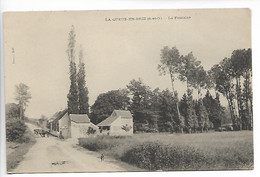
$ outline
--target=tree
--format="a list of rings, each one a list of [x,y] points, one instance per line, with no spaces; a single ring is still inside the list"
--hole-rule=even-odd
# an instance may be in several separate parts
[[[69,33],[69,41],[68,48],[67,52],[70,65],[70,79],[71,85],[70,83],[70,88],[69,92],[67,96],[68,100],[67,102],[68,106],[68,114],[75,114],[79,113],[78,93],[77,76],[76,66],[75,59],[75,42],[76,42],[75,38],[76,36],[74,30],[74,26],[72,26],[71,30]]]
[[[252,130],[253,126],[253,115],[252,92],[252,80],[251,82],[252,74],[252,55],[251,48],[250,48],[246,50],[244,57],[244,63],[243,61],[244,70],[243,74],[244,78],[243,99],[245,106],[245,114],[247,118],[247,122],[246,129],[251,130]]]
[[[237,103],[239,115],[241,122],[242,129],[246,130],[250,130],[252,127],[252,117],[253,119],[252,112],[252,88],[251,84],[252,72],[252,57],[251,50],[250,48],[248,49],[241,49],[233,51],[231,58],[232,65],[233,67],[233,77],[235,78],[236,84],[236,93]]]
[[[244,49],[242,50],[234,50],[232,53],[231,60],[230,58],[232,72],[232,76],[235,80],[236,86],[236,96],[238,112],[238,120],[240,121],[239,126],[240,126],[239,129],[242,129],[242,124],[244,125],[243,127],[245,127],[246,121],[244,114],[243,102],[241,84],[241,78],[245,69],[244,65],[245,55],[246,50]]]
[[[179,68],[179,78],[182,82],[186,82],[187,90],[186,89],[187,93],[189,88],[191,87],[189,86],[194,86],[193,84],[195,83],[194,80],[195,77],[193,76],[196,76],[196,71],[200,64],[200,60],[199,62],[194,56],[192,52],[191,52],[185,56],[181,56],[181,64]]]
[[[221,71],[221,66],[219,64],[215,64],[207,73],[208,73],[207,76],[208,76],[207,79],[207,88],[208,90],[213,88],[215,92],[216,95],[217,93],[217,79]]]
[[[90,117],[92,122],[96,124],[99,123],[111,115],[111,114],[115,109],[118,110],[127,110],[129,106],[129,101],[128,92],[126,89],[122,89],[120,90],[116,90],[108,91],[107,93],[103,93],[98,96],[95,102],[92,106],[91,109],[91,113]]]
[[[214,65],[209,72],[212,80],[213,85],[214,85],[216,90],[221,93],[227,98],[229,106],[229,110],[233,124],[234,129],[238,130],[245,129],[251,129],[252,121],[252,95],[251,80],[252,74],[251,48],[247,49],[243,49],[235,50],[232,53],[231,58],[226,58],[221,61],[220,64]]]
[[[161,50],[161,56],[160,63],[162,63],[158,65],[158,69],[160,73],[164,75],[168,73],[170,74],[171,81],[173,92],[175,91],[174,86],[174,82],[177,77],[177,75],[179,72],[180,67],[181,63],[181,60],[179,52],[177,48],[175,47],[174,47],[171,49],[167,46]]]
[[[160,123],[160,129],[165,129],[165,131],[168,131],[173,132],[175,127],[177,123],[176,124],[176,119],[175,117],[177,116],[176,103],[176,99],[174,98],[172,93],[167,89],[163,91],[162,92],[160,95],[160,113],[159,111],[160,119],[159,117]]]
[[[235,101],[234,103],[235,95],[235,86],[233,82],[232,71],[232,64],[230,60],[230,58],[224,58],[220,63],[219,65],[214,67],[215,68],[217,68],[217,70],[214,70],[215,74],[214,74],[216,82],[216,90],[225,96],[228,102],[229,107],[230,111],[230,114],[232,121],[234,129],[238,129],[240,123],[236,114],[235,107]]]
[[[175,46],[171,49],[167,46],[161,50],[161,58],[160,63],[162,63],[158,65],[158,69],[160,73],[161,74],[165,75],[168,73],[170,74],[172,89],[176,99],[175,101],[177,101],[176,103],[177,115],[179,120],[183,119],[182,118],[180,114],[179,107],[178,93],[176,92],[174,88],[174,84],[175,80],[179,74],[181,67],[181,63],[182,61],[178,50]],[[182,129],[181,132],[183,132]]]
[[[17,100],[19,105],[20,113],[19,112],[20,118],[20,119],[24,119],[24,113],[26,109],[26,108],[28,105],[29,101],[32,97],[30,91],[29,92],[29,87],[23,83],[21,83],[15,86],[16,89],[15,94],[15,100]]]
[[[198,124],[201,131],[202,133],[204,130],[204,129],[208,130],[209,126],[210,128],[208,114],[206,109],[203,103],[202,99],[199,99],[196,106],[196,113],[198,117],[197,116],[198,120]]]
[[[188,89],[188,93],[185,93],[182,98],[180,102],[180,112],[183,117],[184,117],[184,122],[186,130],[187,128],[188,133],[191,133],[192,129],[194,129],[198,127],[198,123],[196,113],[195,114],[194,104],[192,96],[192,90]]]
[[[131,99],[130,108],[128,109],[132,112],[134,121],[134,131],[158,131],[159,116],[160,96],[161,92],[160,94],[159,88],[157,88],[152,91],[150,87],[145,85],[140,78],[137,80],[134,79],[130,81],[130,83],[126,86],[129,91]]]
[[[85,74],[85,65],[83,61],[83,56],[82,49],[80,49],[79,58],[79,70],[77,76],[78,89],[79,103],[79,113],[82,114],[89,114],[89,107],[88,100],[89,102],[88,93],[88,88],[86,87]]]
[[[6,117],[9,118],[13,118],[18,119],[20,116],[20,109],[19,104],[11,103],[7,104],[6,103],[5,109],[6,107]]]
[[[183,129],[185,128],[184,117],[180,114],[179,105],[178,107],[179,103],[178,94],[176,91],[174,94],[174,101],[176,105],[176,109],[177,107],[176,111],[177,115],[175,116],[175,120],[177,131],[180,131],[180,133],[183,133]]]
[[[215,100],[210,93],[208,90],[204,98],[203,99],[203,104],[205,107],[206,108],[209,120],[209,122],[211,122],[213,123],[213,127],[216,131],[217,130],[219,126],[220,127],[222,123],[222,118],[223,120],[226,116],[225,115],[225,108],[221,106],[219,98],[219,94],[217,93]]]
[[[198,91],[198,100],[200,99],[201,93],[201,89],[205,87],[207,83],[207,79],[210,79],[207,77],[207,73],[202,66],[198,66],[198,67],[194,69],[193,73],[194,73],[191,77],[192,83],[194,84],[192,84]]]
[[[132,79],[128,85],[127,84],[127,89],[128,89],[131,96],[132,97],[130,105],[130,108],[129,108],[133,115],[134,121],[136,123],[145,123],[149,117],[151,109],[152,103],[151,99],[152,95],[152,91],[151,91],[150,87],[145,85],[140,78],[137,80]]]

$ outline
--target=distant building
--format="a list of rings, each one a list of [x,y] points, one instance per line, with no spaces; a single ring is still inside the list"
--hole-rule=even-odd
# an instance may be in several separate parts
[[[107,118],[101,122],[97,125],[99,127],[101,135],[102,134],[104,134],[112,136],[132,136],[133,134],[133,118],[130,112],[131,111],[121,110],[114,110],[111,115],[111,116]]]
[[[87,114],[72,114],[68,115],[68,112],[66,108],[65,110],[57,112],[51,117],[48,121],[47,127],[50,129],[50,133],[56,136],[61,137],[66,139],[69,138],[77,138],[86,137],[90,135],[90,134],[94,134],[99,132],[97,126],[90,122],[90,120]]]

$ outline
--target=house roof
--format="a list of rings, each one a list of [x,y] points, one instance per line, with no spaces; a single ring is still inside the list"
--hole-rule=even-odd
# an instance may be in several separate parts
[[[110,126],[112,122],[113,122],[119,117],[113,116],[111,116],[107,118],[98,124],[98,126]]]
[[[87,114],[70,114],[70,117],[71,121],[75,122],[76,123],[90,123],[90,120]]]
[[[110,116],[98,124],[98,126],[110,126],[118,117],[125,118],[129,118],[129,119],[133,118],[130,112],[131,111],[121,110],[114,110],[112,114],[110,115],[112,116]]]
[[[51,122],[56,120],[60,120],[68,111],[67,109],[64,110],[56,112],[51,118],[50,118],[47,120]]]
[[[123,110],[115,110],[113,111],[117,114],[115,115],[121,116],[121,118],[131,118],[129,119],[133,118],[131,113],[129,112],[131,111]]]

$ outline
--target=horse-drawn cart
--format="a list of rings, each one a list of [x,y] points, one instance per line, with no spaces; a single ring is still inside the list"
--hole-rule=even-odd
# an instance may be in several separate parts
[[[47,136],[48,137],[50,132],[48,131],[50,130],[38,129],[34,129],[34,133],[37,135],[41,135],[39,136],[43,137]]]

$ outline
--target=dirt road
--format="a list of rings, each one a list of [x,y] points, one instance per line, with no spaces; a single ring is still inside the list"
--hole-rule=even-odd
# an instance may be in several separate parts
[[[138,171],[138,169],[118,161],[111,159],[105,157],[105,160],[101,162],[100,158],[100,154],[93,152],[87,150],[77,146],[74,140],[61,140],[55,137],[39,137],[37,136],[35,145],[33,146],[25,156],[24,160],[19,164],[17,168],[10,173],[23,173],[46,172],[94,172],[129,171]],[[32,130],[37,127],[31,124],[27,124],[29,128]]]

